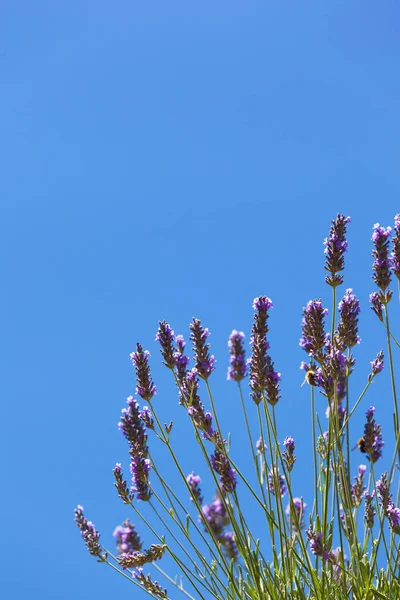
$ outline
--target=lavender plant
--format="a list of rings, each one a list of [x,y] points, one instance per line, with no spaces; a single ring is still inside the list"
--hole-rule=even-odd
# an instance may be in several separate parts
[[[301,364],[309,388],[312,420],[313,489],[301,490],[308,501],[293,494],[292,473],[301,466],[295,452],[295,439],[287,434],[282,440],[277,427],[277,404],[281,403],[280,372],[276,371],[267,338],[272,300],[262,295],[253,301],[254,317],[250,337],[250,355],[246,362],[245,333],[233,330],[228,340],[229,355],[228,380],[237,386],[254,472],[241,472],[227,433],[221,427],[210,382],[217,363],[210,350],[209,331],[195,318],[190,325],[190,336],[193,346],[193,368],[189,367],[191,357],[185,354],[185,340],[165,321],[161,321],[156,335],[165,367],[169,370],[177,391],[177,407],[185,412],[193,431],[195,443],[203,459],[202,479],[196,472],[184,473],[177,451],[178,434],[172,423],[163,425],[158,414],[149,353],[138,343],[131,357],[136,373],[136,393],[146,404],[142,405],[130,395],[118,425],[128,444],[131,480],[128,484],[120,462],[114,468],[114,485],[121,500],[133,513],[115,529],[116,551],[103,547],[96,527],[85,518],[81,505],[75,509],[75,519],[89,552],[153,598],[174,598],[181,594],[191,599],[263,600],[400,599],[400,521],[399,492],[400,431],[393,354],[398,343],[390,327],[388,307],[393,295],[390,287],[392,274],[400,278],[400,215],[395,216],[393,247],[390,253],[391,227],[373,226],[372,278],[378,289],[370,293],[370,306],[384,328],[393,401],[393,410],[385,397],[366,410],[364,431],[350,429],[374,380],[384,370],[384,351],[378,348],[363,389],[355,396],[348,383],[357,363],[353,353],[361,341],[358,334],[360,303],[350,287],[338,303],[337,290],[343,284],[349,217],[338,214],[324,243],[326,279],[333,297],[330,313],[319,298],[309,301],[303,311],[300,347],[308,356]],[[385,445],[378,414],[392,410],[395,447],[389,470],[378,472]],[[162,464],[158,466],[150,449],[159,444],[182,482],[179,490]],[[364,456],[366,464],[354,464],[353,435],[359,438],[354,448]],[[216,490],[212,498],[204,502],[203,481]],[[324,397],[325,417],[317,414],[316,395]],[[249,393],[244,392],[243,381],[249,375]],[[257,513],[257,529],[249,524]]]

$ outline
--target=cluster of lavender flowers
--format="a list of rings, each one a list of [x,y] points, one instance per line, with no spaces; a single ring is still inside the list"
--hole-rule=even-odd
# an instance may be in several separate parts
[[[367,458],[373,463],[377,462],[382,455],[382,450],[384,445],[384,441],[382,436],[381,427],[374,418],[375,407],[371,406],[366,412],[367,421],[364,427],[364,436],[359,441],[358,445],[360,450],[367,455]]]
[[[303,310],[300,346],[308,356],[308,362],[301,362],[308,383],[319,390],[327,401],[326,415],[329,420],[329,431],[319,436],[316,450],[326,465],[324,473],[328,482],[330,471],[334,471],[342,505],[337,504],[342,530],[349,539],[355,533],[353,508],[358,509],[364,500],[364,521],[367,528],[372,530],[378,503],[392,533],[400,535],[400,509],[393,502],[388,474],[384,472],[371,494],[365,483],[366,465],[359,465],[354,483],[350,485],[350,468],[344,459],[341,448],[346,435],[347,415],[345,403],[348,381],[356,363],[351,351],[361,341],[358,332],[360,304],[352,289],[348,288],[338,304],[338,319],[335,325],[335,309],[331,333],[324,330],[328,311],[319,299],[310,300]],[[214,445],[208,461],[219,479],[213,503],[204,504],[200,477],[193,472],[185,479],[191,500],[199,512],[199,522],[223,550],[228,560],[238,561],[241,535],[235,513],[239,506],[236,491],[238,477],[220,429],[208,380],[215,369],[216,359],[210,352],[209,329],[203,327],[199,319],[193,318],[190,327],[194,368],[189,368],[190,357],[184,354],[186,344],[182,335],[176,335],[167,321],[160,321],[156,336],[165,366],[172,371],[179,393],[179,404],[186,409],[203,450],[206,442]],[[149,501],[152,495],[149,477],[151,467],[147,430],[152,431],[170,449],[172,422],[162,428],[151,401],[157,393],[149,365],[149,352],[138,343],[130,357],[136,372],[136,395],[149,404],[140,408],[139,403],[133,396],[129,396],[118,425],[129,445],[132,486],[124,479],[121,463],[117,463],[114,469],[114,484],[121,499],[125,504],[133,504],[133,500]],[[269,352],[268,320],[272,302],[267,296],[258,296],[253,303],[254,315],[250,338],[251,356],[246,362],[243,331],[233,330],[228,339],[229,356],[228,379],[239,383],[249,374],[250,397],[258,405],[263,401],[267,428],[275,428],[267,418],[269,406],[275,407],[280,398],[280,374],[276,371]],[[266,445],[262,436],[255,445],[261,460],[255,462],[263,493],[267,488],[269,503],[273,499],[279,514],[284,516],[281,499],[290,488],[290,499],[285,512],[292,536],[291,543],[296,544],[301,534],[306,506],[302,497],[292,497],[290,479],[296,460],[294,439],[289,435],[283,441],[284,451],[271,447],[271,464],[267,466]],[[400,213],[395,218],[392,254],[389,248],[392,229],[375,225],[373,231],[373,279],[379,290],[370,295],[371,307],[381,321],[388,323],[387,305],[392,296],[390,287],[392,272],[400,280]],[[166,543],[154,544],[143,550],[143,543],[133,524],[127,519],[113,530],[118,552],[117,564],[124,569],[133,569],[131,576],[153,596],[167,599],[167,591],[142,571],[144,565],[161,559],[167,548]],[[339,213],[331,225],[329,237],[324,240],[326,259],[326,281],[333,289],[334,299],[338,287],[343,283],[344,257],[348,247],[346,232],[351,219]],[[317,509],[314,523],[306,531],[311,553],[331,565],[334,579],[339,582],[346,559],[341,549],[332,549],[331,525],[322,523]],[[356,445],[373,466],[381,457],[384,444],[381,427],[374,418],[375,409],[372,405],[367,411],[364,433]],[[108,556],[100,544],[100,535],[92,523],[84,517],[80,504],[75,510],[75,520],[90,553],[102,562],[108,562]],[[384,366],[382,349],[371,363],[368,386]],[[205,407],[200,397],[200,384],[206,388],[210,398],[214,416]],[[260,420],[260,430],[263,437],[263,426]],[[249,432],[252,449],[254,442]]]
[[[251,397],[257,405],[262,401],[264,393],[268,403],[273,406],[279,401],[280,395],[279,383],[281,376],[274,368],[274,364],[268,352],[270,346],[267,340],[268,327],[267,322],[269,317],[268,313],[269,309],[273,307],[272,301],[267,296],[261,296],[254,299],[253,304],[253,308],[255,311],[253,324],[251,332],[251,338],[252,354],[247,362],[249,366],[250,374],[250,379]]]
[[[380,477],[382,478],[376,482],[377,495],[384,512],[385,517],[388,519],[390,529],[396,534],[400,534],[400,509],[393,504],[392,496],[390,493],[390,485],[387,472]]]

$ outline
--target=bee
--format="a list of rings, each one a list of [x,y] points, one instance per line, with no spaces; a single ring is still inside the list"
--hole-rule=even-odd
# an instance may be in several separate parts
[[[352,450],[354,451],[357,447],[362,453],[367,453],[366,447],[365,444],[365,440],[364,436],[358,439],[357,443]]]
[[[317,373],[315,369],[311,368],[309,368],[306,372],[304,381],[303,381],[302,385],[303,387],[305,383],[307,383],[312,386],[317,386]]]

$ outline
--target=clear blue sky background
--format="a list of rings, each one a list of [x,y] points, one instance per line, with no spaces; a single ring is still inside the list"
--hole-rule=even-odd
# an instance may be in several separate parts
[[[212,347],[218,361],[212,384],[225,431],[232,431],[232,451],[246,467],[245,441],[235,386],[226,382],[227,338],[233,327],[250,332],[254,296],[268,294],[276,304],[271,316],[271,351],[282,376],[283,397],[277,409],[280,435],[294,434],[300,452],[294,476],[294,493],[311,500],[311,461],[309,390],[301,385],[299,337],[302,306],[313,296],[331,300],[324,278],[322,242],[337,211],[352,215],[345,287],[354,287],[362,302],[361,329],[362,345],[357,349],[358,375],[354,374],[354,393],[361,389],[376,351],[385,345],[384,332],[369,309],[371,229],[376,220],[388,226],[400,208],[400,83],[398,71],[400,46],[400,9],[397,2],[370,3],[344,0],[291,2],[247,1],[190,2],[20,1],[3,0],[0,5],[1,249],[3,256],[1,418],[2,507],[0,586],[3,598],[53,600],[108,599],[118,594],[140,595],[128,583],[87,555],[73,521],[73,507],[81,502],[111,547],[113,527],[129,514],[114,494],[111,470],[117,460],[128,464],[127,448],[116,427],[126,396],[135,390],[129,355],[138,340],[150,350],[162,421],[176,420],[175,440],[185,471],[202,470],[189,426],[161,360],[154,338],[159,318],[169,320],[177,333],[187,334],[191,317],[199,317],[212,333]],[[362,434],[363,410],[374,403],[387,436],[391,428],[391,400],[387,370],[361,408],[354,441]],[[397,298],[392,307],[394,329],[400,330]],[[205,483],[207,499],[212,499],[212,485]],[[141,529],[147,545],[155,540]]]

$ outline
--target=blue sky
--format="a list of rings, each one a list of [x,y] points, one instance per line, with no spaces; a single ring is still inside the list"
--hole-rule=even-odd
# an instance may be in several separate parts
[[[331,297],[324,282],[322,242],[337,211],[351,215],[345,287],[353,287],[363,304],[359,330],[364,341],[356,351],[359,375],[354,374],[354,389],[361,389],[373,357],[385,343],[383,331],[367,306],[371,284],[371,227],[377,221],[388,226],[399,209],[400,85],[398,74],[400,9],[397,3],[229,1],[205,2],[48,2],[4,1],[0,5],[1,247],[3,257],[2,332],[2,530],[0,587],[6,597],[60,600],[94,597],[104,600],[117,593],[136,593],[125,581],[87,556],[72,519],[74,505],[82,503],[110,546],[113,528],[128,515],[113,491],[111,470],[116,461],[128,462],[127,450],[116,426],[125,398],[135,390],[129,356],[137,340],[150,350],[161,418],[176,421],[176,443],[186,471],[201,468],[187,448],[195,445],[154,341],[158,320],[167,318],[177,333],[187,335],[191,317],[199,317],[212,333],[210,341],[218,362],[212,384],[224,429],[232,431],[233,450],[240,454],[245,441],[235,387],[226,381],[227,339],[233,327],[250,333],[253,298],[264,293],[275,301],[270,323],[271,351],[282,377],[283,397],[277,409],[280,435],[295,435],[299,450],[295,477],[296,492],[307,500],[311,455],[308,389],[301,387],[299,336],[302,306],[311,298],[322,297],[328,305]],[[390,431],[392,402],[387,371],[362,408],[374,403],[385,433]],[[392,307],[394,329],[399,331],[398,301]]]

